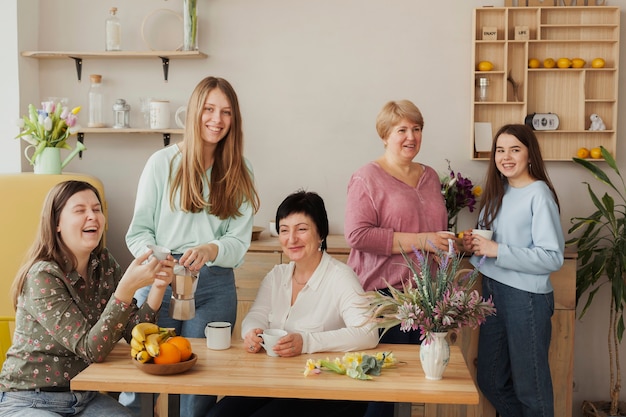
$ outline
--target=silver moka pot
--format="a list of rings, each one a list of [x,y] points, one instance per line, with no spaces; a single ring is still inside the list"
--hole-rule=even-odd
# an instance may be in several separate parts
[[[169,309],[169,314],[173,319],[180,320],[188,320],[195,317],[195,301],[194,297],[197,285],[198,275],[198,271],[192,271],[181,265],[174,265],[174,278],[171,284],[172,292]]]

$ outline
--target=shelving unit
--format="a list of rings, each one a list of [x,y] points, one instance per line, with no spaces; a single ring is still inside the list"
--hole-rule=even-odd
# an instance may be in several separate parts
[[[184,130],[182,129],[151,129],[129,128],[82,128],[77,132],[78,140],[84,144],[85,134],[126,134],[132,133],[137,134],[162,134],[164,146],[169,146],[171,135],[176,134],[183,134]]]
[[[523,123],[527,115],[534,113],[555,113],[559,118],[558,130],[535,130],[545,160],[571,160],[578,148],[604,146],[615,156],[617,132],[618,88],[620,13],[619,7],[597,6],[566,7],[487,7],[474,10],[472,67],[474,72],[473,83],[479,77],[487,77],[489,81],[489,95],[487,101],[473,100],[471,120],[472,159],[488,159],[490,151],[476,145],[475,122],[490,122],[493,135],[500,126],[509,123]],[[587,62],[583,68],[543,68],[545,58],[582,58]],[[589,131],[590,116],[595,113],[601,116],[606,126],[605,131]],[[483,27],[496,28],[497,36],[496,40],[482,40]],[[482,61],[491,61],[494,65],[493,71],[478,71],[475,66]],[[527,27],[528,39],[521,40],[515,39],[516,27]],[[591,68],[591,61],[599,56],[607,62],[604,68]],[[528,68],[529,58],[536,58],[543,64],[537,69]],[[509,77],[520,85],[516,98]]]

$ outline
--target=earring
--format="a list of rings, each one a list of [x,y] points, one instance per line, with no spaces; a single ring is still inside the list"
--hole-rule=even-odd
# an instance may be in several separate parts
[[[322,249],[323,241],[322,243],[321,241],[318,247],[318,251],[320,251],[321,253]]]
[[[528,170],[530,171],[532,168],[532,164],[530,161],[528,165]]]

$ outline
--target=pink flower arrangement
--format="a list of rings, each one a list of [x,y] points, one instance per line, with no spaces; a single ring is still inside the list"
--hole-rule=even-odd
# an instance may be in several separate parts
[[[433,340],[435,332],[455,332],[464,327],[476,328],[485,322],[486,318],[496,312],[492,299],[485,300],[474,287],[479,273],[477,269],[461,269],[462,256],[455,254],[453,250],[445,252],[436,249],[433,255],[413,249],[414,258],[403,252],[403,257],[412,275],[412,279],[404,283],[402,291],[388,285],[391,296],[374,290],[365,294],[369,301],[369,322],[373,322],[379,327],[386,330],[399,324],[402,331],[421,331],[420,339],[427,344]]]

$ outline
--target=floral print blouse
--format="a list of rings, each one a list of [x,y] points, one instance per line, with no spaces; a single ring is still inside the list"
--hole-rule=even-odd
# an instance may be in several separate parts
[[[155,322],[158,314],[145,303],[138,309],[135,299],[130,305],[117,300],[114,295],[116,287],[122,276],[121,268],[106,248],[99,256],[92,252],[89,263],[87,280],[74,271],[65,275],[55,262],[39,261],[32,266],[25,280],[23,291],[18,300],[14,336],[0,375],[0,391],[30,390],[53,387],[69,389],[71,379],[93,362],[102,362],[122,336],[130,342],[132,328],[139,322]]]

